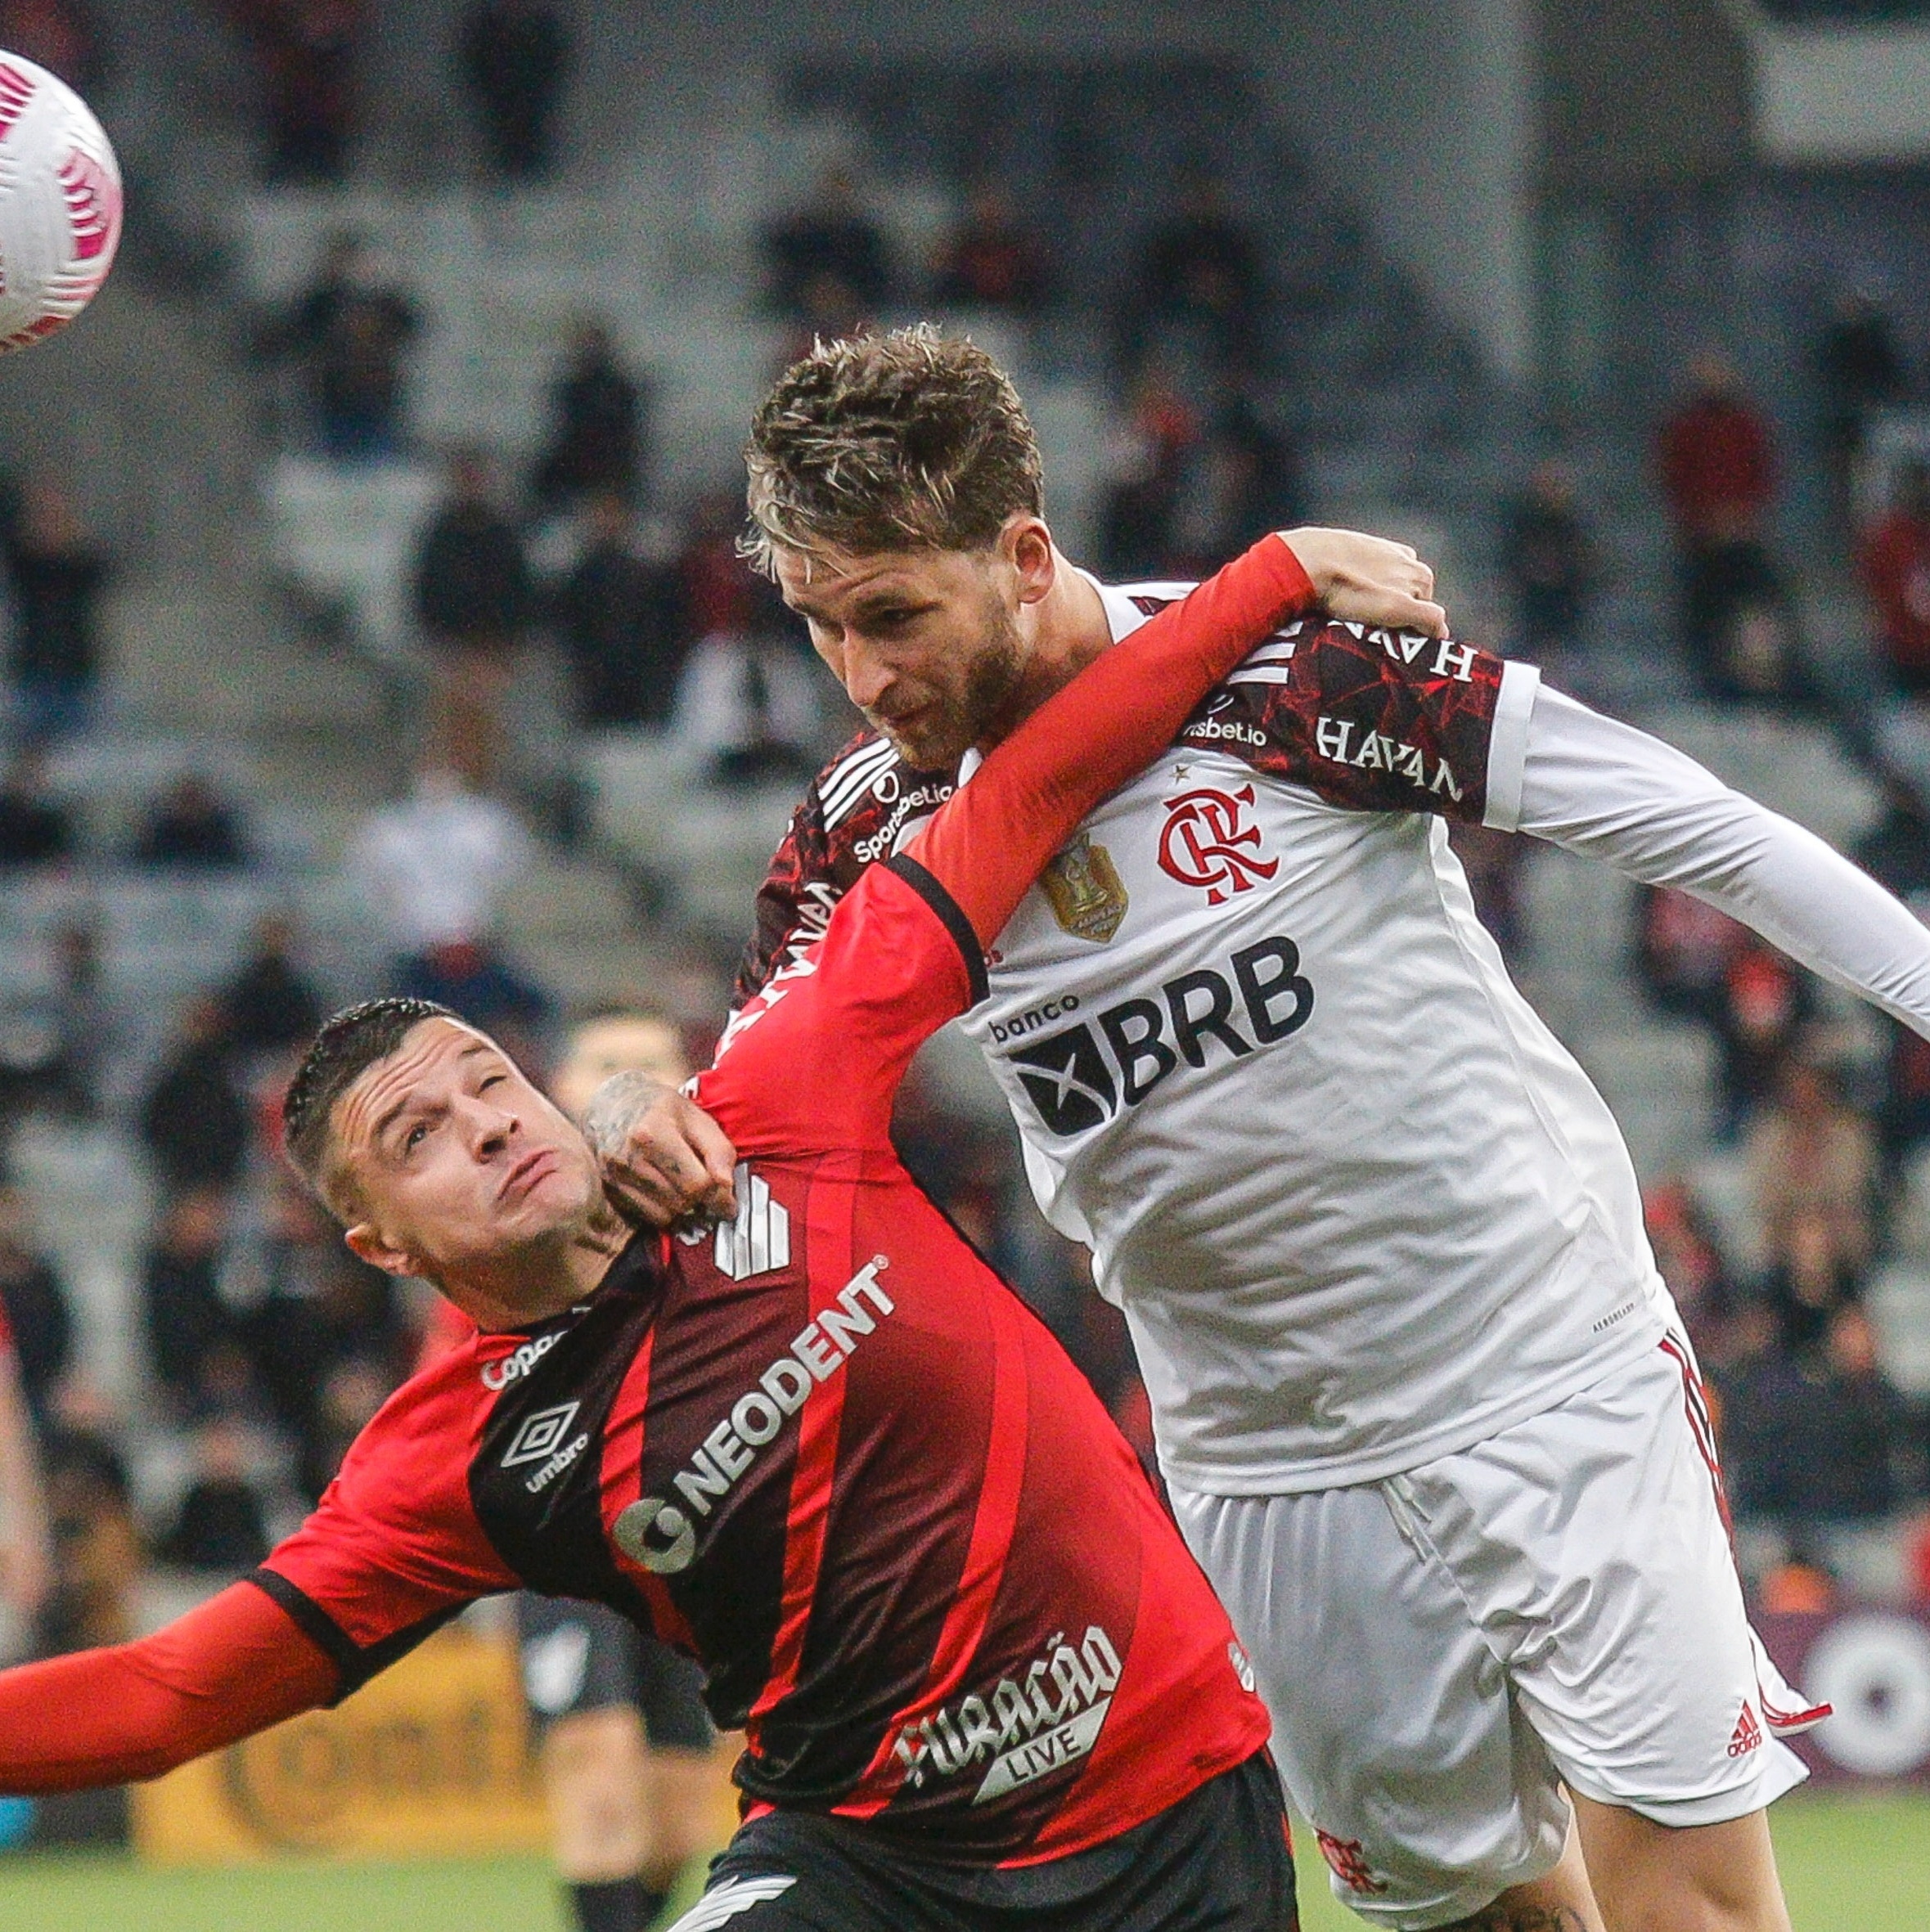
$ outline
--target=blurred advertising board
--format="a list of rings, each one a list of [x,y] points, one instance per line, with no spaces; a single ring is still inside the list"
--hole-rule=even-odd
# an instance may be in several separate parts
[[[1930,1786],[1930,1612],[1851,1606],[1817,1614],[1757,1615],[1756,1626],[1779,1668],[1807,1697],[1833,1705],[1835,1715],[1792,1743],[1820,1785],[1906,1781]]]
[[[228,1863],[277,1855],[388,1859],[538,1849],[547,1844],[547,1823],[529,1754],[514,1647],[508,1637],[457,1625],[440,1632],[334,1710],[308,1714],[133,1790],[133,1839],[142,1856],[160,1863]]]

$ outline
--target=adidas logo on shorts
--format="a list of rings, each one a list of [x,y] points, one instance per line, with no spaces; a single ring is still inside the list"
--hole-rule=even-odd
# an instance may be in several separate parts
[[[1727,1748],[1727,1755],[1733,1759],[1740,1758],[1758,1748],[1763,1741],[1763,1732],[1748,1702],[1745,1698]]]

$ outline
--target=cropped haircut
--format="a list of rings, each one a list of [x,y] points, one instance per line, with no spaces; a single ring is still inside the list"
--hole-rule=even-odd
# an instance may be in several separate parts
[[[740,546],[746,558],[771,577],[777,550],[860,555],[921,550],[987,550],[1014,514],[1043,514],[1042,468],[1036,434],[1011,381],[990,356],[967,339],[945,336],[928,324],[819,344],[781,375],[758,410],[745,453],[751,529]]]
[[[461,1022],[459,1016],[441,1004],[413,997],[390,996],[367,1001],[337,1013],[322,1026],[306,1052],[281,1103],[284,1143],[289,1159],[314,1192],[334,1211],[339,1211],[331,1159],[332,1108],[367,1069],[396,1052],[409,1032],[426,1020],[440,1018]]]

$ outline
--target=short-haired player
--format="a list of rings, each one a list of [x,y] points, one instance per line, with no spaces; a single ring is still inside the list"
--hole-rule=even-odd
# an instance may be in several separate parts
[[[744,1731],[744,1822],[686,1930],[742,1921],[746,1932],[964,1932],[991,1923],[1073,1932],[1289,1932],[1296,1921],[1282,1799],[1263,1748],[1268,1723],[1224,1614],[1105,1413],[1057,1344],[910,1181],[889,1141],[893,1094],[920,1042],[984,992],[984,946],[1079,817],[1168,739],[1212,681],[1318,594],[1293,548],[1271,537],[1019,729],[915,843],[847,896],[818,944],[739,1015],[696,1090],[745,1154],[737,1215],[713,1229],[632,1235],[612,1210],[585,1137],[484,1035],[423,1002],[385,1000],[335,1017],[313,1044],[285,1103],[288,1147],[366,1261],[430,1280],[478,1324],[477,1336],[403,1386],[359,1437],[312,1518],[255,1573],[150,1639],[0,1673],[0,1790],[27,1792],[143,1777],[349,1692],[478,1597],[520,1586],[605,1603],[700,1658],[713,1719]],[[1296,533],[1302,556],[1376,557],[1411,582],[1413,561],[1367,539]]]
[[[1510,982],[1445,838],[1448,819],[1524,831],[1708,901],[1921,1032],[1930,1033],[1930,937],[1901,905],[1817,840],[1723,785],[1689,759],[1421,620],[1378,631],[1343,608],[1298,623],[1226,679],[1150,768],[1091,815],[994,943],[988,1000],[963,1020],[1007,1094],[1047,1217],[1094,1249],[1100,1291],[1123,1308],[1150,1395],[1158,1456],[1181,1524],[1255,1659],[1289,1791],[1319,1829],[1340,1897],[1390,1926],[1786,1927],[1763,1809],[1802,1773],[1780,1737],[1819,1719],[1768,1664],[1747,1624],[1694,1361],[1647,1247],[1633,1166],[1600,1096]],[[980,350],[922,328],[823,344],[781,377],[757,415],[749,456],[757,554],[869,723],[807,795],[765,885],[738,993],[754,1000],[860,883],[1036,708],[1185,591],[1183,584],[1102,585],[1069,564],[1045,523],[1037,446],[1012,385]],[[731,1153],[687,1103],[669,1096],[637,1116],[613,1184],[670,1214],[715,1192]]]

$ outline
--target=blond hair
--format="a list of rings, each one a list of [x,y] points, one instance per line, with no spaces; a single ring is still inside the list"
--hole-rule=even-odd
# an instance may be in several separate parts
[[[746,454],[751,529],[740,548],[768,576],[777,550],[862,554],[922,549],[987,549],[1014,514],[1042,514],[1042,469],[1036,435],[1014,386],[991,357],[967,339],[946,337],[929,324],[819,344],[780,377],[757,411]]]

